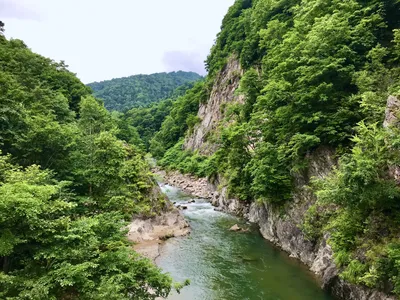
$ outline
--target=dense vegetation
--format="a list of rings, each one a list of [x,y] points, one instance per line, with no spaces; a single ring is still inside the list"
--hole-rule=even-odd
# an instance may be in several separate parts
[[[172,92],[177,85],[146,82],[144,91],[137,98],[117,80],[102,91],[101,83],[92,86],[110,109],[131,111],[110,114],[66,68],[64,63],[56,63],[34,54],[20,41],[0,38],[0,145],[2,153],[0,161],[0,267],[0,296],[4,298],[60,298],[105,299],[151,298],[149,287],[159,295],[167,295],[171,285],[170,279],[129,250],[120,229],[133,213],[152,214],[163,201],[149,197],[152,181],[143,158],[143,149],[148,149],[163,167],[212,178],[218,174],[225,178],[230,194],[244,201],[267,202],[284,210],[293,197],[298,177],[307,171],[310,158],[320,149],[334,150],[339,163],[326,178],[310,181],[309,185],[316,193],[316,203],[308,210],[302,229],[307,238],[315,244],[328,235],[340,273],[345,280],[400,295],[400,189],[398,178],[400,158],[399,124],[382,127],[386,101],[389,95],[400,96],[400,2],[396,0],[236,0],[223,20],[221,30],[206,62],[210,74],[187,91],[183,88],[174,96]],[[197,113],[200,103],[206,103],[218,74],[230,59],[239,59],[244,72],[237,92],[245,96],[245,103],[231,103],[222,109],[225,116],[215,133],[207,137],[220,147],[212,156],[184,150],[184,138],[192,132],[199,120]],[[159,86],[172,88],[158,98]],[[162,98],[172,98],[149,106],[150,102]],[[128,85],[136,96],[136,84]]]
[[[350,0],[346,1],[292,0],[237,0],[223,20],[221,30],[207,60],[208,75],[202,88],[190,92],[202,102],[218,74],[230,59],[239,59],[244,71],[237,93],[243,94],[246,100],[244,104],[230,104],[225,109],[225,118],[213,138],[220,148],[214,155],[207,157],[184,150],[182,139],[191,131],[182,132],[189,120],[197,122],[194,110],[180,119],[172,115],[166,118],[150,149],[163,166],[199,175],[211,177],[218,173],[226,179],[230,193],[244,201],[264,201],[283,207],[292,199],[297,177],[308,169],[308,158],[319,148],[335,149],[339,164],[329,177],[312,184],[318,198],[317,204],[311,207],[303,229],[311,241],[318,242],[324,232],[331,232],[330,243],[334,250],[336,263],[341,269],[341,276],[351,282],[400,294],[400,241],[399,237],[400,203],[400,188],[393,175],[393,167],[399,165],[399,134],[397,128],[382,128],[387,97],[400,94],[400,2],[396,0]],[[172,128],[172,137],[165,134],[167,128]]]
[[[183,93],[185,89],[191,87],[193,83],[202,77],[196,73],[179,71],[168,73],[160,73],[148,75],[136,75],[128,77],[115,79],[99,82],[91,83],[87,85],[92,88],[96,97],[103,100],[107,109],[112,110],[116,110],[122,112],[135,107],[143,107],[167,98],[175,98]],[[182,87],[181,90],[177,88]]]
[[[173,92],[171,98],[163,100],[157,103],[153,103],[145,107],[135,108],[132,109],[123,114],[124,123],[132,126],[138,133],[143,143],[144,148],[148,151],[151,143],[156,144],[156,139],[152,141],[156,133],[160,131],[163,123],[168,116],[168,119],[175,118],[180,119],[175,121],[176,126],[181,126],[181,129],[167,127],[167,121],[163,128],[165,140],[169,142],[167,146],[162,146],[166,149],[172,146],[177,140],[176,130],[179,130],[179,137],[184,133],[187,128],[187,123],[183,121],[190,115],[193,120],[197,112],[199,101],[196,92],[192,92],[198,90],[198,86],[202,85],[201,80],[197,83],[193,83],[182,86]],[[161,155],[156,155],[158,159]],[[194,91],[190,91],[192,87]],[[161,150],[163,154],[165,151]],[[193,126],[193,124],[188,125]]]
[[[58,63],[31,52],[21,40],[8,40],[0,33],[0,299],[150,299],[168,295],[171,288],[171,278],[161,273],[151,262],[137,255],[132,249],[125,236],[125,226],[134,214],[151,215],[162,209],[165,204],[163,197],[152,192],[155,183],[143,158],[143,152],[135,145],[131,143],[139,140],[137,132],[131,125],[124,123],[118,114],[111,115],[98,100],[91,96],[90,90],[71,73],[63,62]],[[1,33],[4,23],[0,22]]]

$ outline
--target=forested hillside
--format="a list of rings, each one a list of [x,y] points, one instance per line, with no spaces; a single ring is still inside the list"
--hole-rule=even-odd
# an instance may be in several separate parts
[[[310,209],[302,230],[309,240],[317,243],[328,233],[337,266],[343,279],[349,282],[394,293],[400,296],[400,226],[400,188],[392,169],[400,165],[399,130],[396,126],[383,127],[386,103],[389,95],[400,96],[400,3],[396,0],[341,1],[297,0],[237,0],[223,20],[221,30],[207,60],[209,74],[203,83],[198,85],[173,105],[171,111],[152,140],[150,149],[162,166],[211,178],[219,174],[225,179],[231,197],[236,197],[245,202],[265,202],[283,210],[293,199],[297,177],[307,171],[310,157],[319,149],[329,149],[335,152],[338,165],[327,178],[309,182],[309,186],[319,198]],[[244,101],[228,103],[219,108],[224,116],[217,129],[202,136],[203,140],[217,145],[218,150],[211,156],[185,150],[183,141],[202,121],[196,114],[200,103],[207,103],[214,85],[220,84],[219,75],[230,61],[240,61],[241,71],[235,75],[240,78],[240,85],[236,92],[244,97]]]
[[[151,216],[164,207],[165,199],[152,193],[155,182],[143,157],[144,153],[136,146],[139,138],[136,130],[116,115],[111,115],[99,101],[91,95],[90,89],[79,81],[63,62],[58,63],[34,53],[20,40],[8,40],[2,35],[4,23],[0,22],[0,241],[0,299],[153,299],[157,296],[167,296],[171,288],[171,278],[163,274],[149,261],[139,256],[133,251],[125,236],[124,227],[134,214]]]
[[[151,104],[147,107],[131,109],[123,115],[125,122],[135,128],[138,132],[147,151],[151,150],[155,157],[159,158],[165,151],[176,143],[184,134],[188,128],[192,128],[198,121],[196,115],[200,101],[199,95],[202,95],[201,91],[204,85],[204,81],[198,81],[192,89],[187,90],[185,94],[176,98],[167,99],[160,102]],[[183,89],[182,88],[174,92],[176,92]]]
[[[174,98],[182,93],[186,89],[191,87],[194,81],[200,80],[201,76],[193,72],[187,72],[179,71],[168,73],[159,73],[148,75],[136,75],[128,77],[120,78],[99,82],[91,83],[87,85],[92,88],[96,97],[103,100],[107,109],[111,110],[124,111],[136,107],[142,107],[167,98]]]

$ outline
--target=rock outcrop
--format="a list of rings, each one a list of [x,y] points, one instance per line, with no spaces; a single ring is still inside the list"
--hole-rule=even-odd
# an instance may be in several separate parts
[[[201,103],[199,108],[198,115],[201,121],[201,123],[195,126],[193,132],[185,141],[184,147],[192,151],[197,150],[201,153],[207,155],[214,153],[217,149],[218,145],[211,143],[207,140],[211,134],[216,133],[215,130],[224,116],[226,105],[229,103],[241,103],[244,101],[244,97],[235,93],[235,92],[239,86],[239,82],[243,72],[239,60],[235,57],[231,57],[226,65],[220,73],[215,81],[209,100],[205,103]]]
[[[400,101],[397,97],[393,96],[389,96],[386,107],[385,114],[385,119],[383,125],[386,128],[390,126],[397,126],[399,125],[398,114],[400,111]]]
[[[174,237],[184,236],[190,233],[190,226],[178,209],[168,202],[166,209],[158,215],[154,217],[135,216],[128,227],[128,234],[127,236],[129,240],[135,243],[134,249],[139,253],[146,257],[151,259],[154,261],[159,255],[159,247],[162,242],[169,238]]]
[[[383,125],[385,128],[394,127],[399,128],[399,119],[400,105],[400,101],[397,97],[393,96],[389,96],[387,103],[385,114],[385,119]],[[389,166],[389,170],[390,174],[389,175],[396,180],[396,181],[400,186],[400,166],[396,165],[391,165],[393,166]]]

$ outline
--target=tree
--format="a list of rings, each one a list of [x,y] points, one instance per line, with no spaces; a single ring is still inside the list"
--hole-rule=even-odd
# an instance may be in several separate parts
[[[0,299],[154,299],[159,296],[166,297],[171,289],[171,278],[163,274],[150,262],[133,251],[124,230],[134,213],[156,213],[164,208],[164,198],[150,195],[155,183],[141,152],[134,146],[128,144],[138,137],[135,130],[118,117],[114,119],[99,101],[89,95],[89,89],[70,72],[64,62],[57,63],[34,53],[20,40],[8,40],[1,35],[0,42],[0,271]]]
[[[122,216],[117,212],[99,214],[89,217],[76,214],[76,203],[65,182],[59,182],[53,179],[51,172],[43,171],[36,165],[23,169],[10,165],[5,156],[0,156],[1,171],[4,175],[0,184],[0,298],[59,299],[73,298],[82,299],[103,299],[108,296],[114,299],[153,299],[157,296],[167,297],[172,282],[169,276],[160,274],[159,270],[149,261],[138,256],[129,246],[124,233],[121,229],[124,225]],[[154,292],[149,294],[149,287]]]
[[[138,108],[147,106],[153,103],[157,103],[164,99],[170,98],[174,99],[183,94],[188,89],[192,87],[195,82],[201,79],[201,75],[191,72],[178,71],[169,73],[159,73],[148,75],[136,75],[99,82],[90,83],[88,86],[93,89],[95,96],[103,100],[106,108],[111,111],[115,110],[120,112],[124,112],[133,108]]]

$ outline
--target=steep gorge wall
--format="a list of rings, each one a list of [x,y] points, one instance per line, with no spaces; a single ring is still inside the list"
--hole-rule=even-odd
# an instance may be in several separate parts
[[[201,103],[199,109],[198,118],[202,121],[194,127],[193,133],[186,138],[184,145],[185,149],[193,151],[197,150],[202,154],[209,155],[215,152],[219,146],[214,143],[209,141],[210,135],[217,133],[216,129],[224,116],[225,108],[228,103],[243,103],[244,97],[235,93],[239,86],[239,82],[243,72],[239,60],[235,57],[231,57],[226,65],[215,80],[209,100],[205,103]]]
[[[334,265],[332,249],[327,242],[329,235],[325,235],[321,242],[314,243],[307,240],[301,229],[306,213],[310,206],[314,204],[316,200],[315,196],[308,187],[310,179],[314,177],[322,178],[328,174],[336,163],[334,149],[320,148],[309,156],[310,165],[306,173],[296,176],[295,189],[293,199],[283,209],[278,209],[267,203],[257,203],[247,204],[235,199],[229,198],[224,178],[218,178],[213,184],[203,179],[198,180],[193,177],[186,177],[176,173],[166,177],[169,183],[179,186],[189,192],[201,197],[208,198],[218,209],[244,217],[250,221],[259,225],[262,236],[281,248],[291,256],[300,260],[310,268],[321,280],[322,287],[329,290],[335,295],[342,299],[367,300],[388,300],[396,298],[371,289],[347,283],[340,279],[338,275],[338,268]],[[239,62],[232,58],[216,80],[209,102],[201,104],[198,116],[203,121],[196,126],[192,134],[186,139],[185,148],[193,151],[197,150],[203,154],[211,154],[219,147],[205,140],[206,135],[215,134],[219,123],[224,118],[222,109],[226,103],[237,102],[241,103],[245,100],[235,92],[239,85],[241,70]]]

